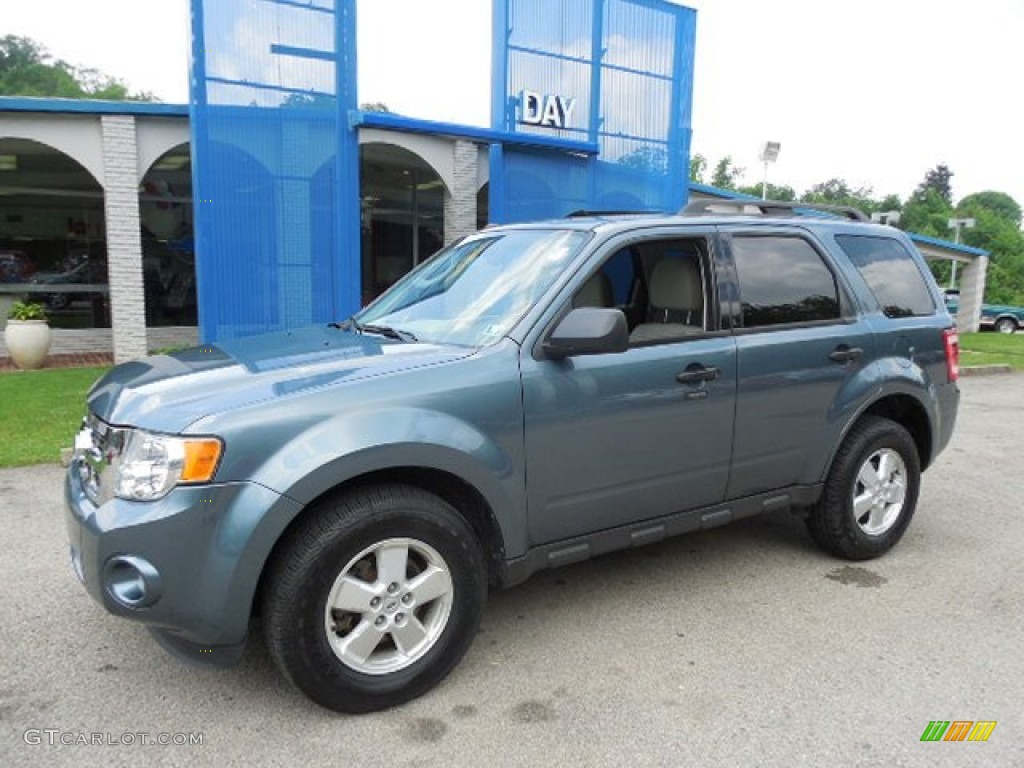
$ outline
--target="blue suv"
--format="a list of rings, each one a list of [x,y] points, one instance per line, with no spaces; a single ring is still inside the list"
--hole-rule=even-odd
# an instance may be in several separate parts
[[[457,664],[475,636],[490,586],[513,586],[537,571],[786,507],[805,515],[811,537],[828,552],[853,561],[880,556],[903,536],[917,505],[921,474],[950,440],[958,405],[956,331],[921,257],[905,235],[847,210],[809,216],[782,203],[694,203],[680,215],[586,214],[548,222],[489,228],[449,246],[406,276],[372,304],[342,323],[227,341],[119,365],[94,385],[65,485],[72,566],[90,594],[111,613],[145,623],[160,643],[180,656],[217,665],[236,661],[257,613],[271,655],[285,676],[324,707],[356,713],[392,706],[427,692]]]

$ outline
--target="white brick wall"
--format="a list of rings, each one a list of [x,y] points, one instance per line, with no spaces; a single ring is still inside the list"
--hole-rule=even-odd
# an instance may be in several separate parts
[[[110,353],[113,349],[112,331],[108,327],[94,329],[53,329],[50,355],[78,353]],[[198,344],[198,328],[190,326],[170,326],[146,328],[147,350],[164,349],[170,347],[193,346]],[[3,334],[0,332],[0,358],[10,357],[3,340]]]
[[[453,142],[453,155],[454,161],[453,188],[446,193],[444,203],[444,238],[446,245],[477,230],[477,206],[478,150],[473,142],[457,139]]]
[[[980,317],[985,288],[988,262],[988,257],[980,256],[963,266],[960,282],[959,310],[956,319],[959,330],[964,333],[977,332],[980,326]]]
[[[142,253],[139,214],[136,130],[134,117],[125,115],[103,115],[101,121],[103,148],[105,203],[113,352],[116,363],[146,355],[145,303],[142,270]]]

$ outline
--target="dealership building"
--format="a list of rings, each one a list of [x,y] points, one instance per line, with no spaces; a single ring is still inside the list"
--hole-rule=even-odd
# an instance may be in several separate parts
[[[696,12],[662,0],[493,0],[491,127],[485,128],[359,110],[354,0],[193,0],[193,60],[190,105],[0,98],[0,303],[25,293],[48,304],[56,336],[52,352],[110,351],[118,361],[140,356],[148,350],[200,340],[209,341],[345,318],[439,248],[485,225],[561,216],[575,210],[677,210],[693,197],[734,197],[734,193],[687,182]],[[914,235],[926,257],[962,262],[960,328],[976,330],[987,262],[986,251]]]

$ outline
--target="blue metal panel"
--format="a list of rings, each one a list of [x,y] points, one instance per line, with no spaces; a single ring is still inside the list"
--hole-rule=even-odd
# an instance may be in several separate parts
[[[474,141],[490,143],[503,143],[539,149],[553,149],[587,155],[597,154],[600,148],[596,143],[571,139],[564,139],[544,134],[534,135],[519,132],[496,130],[458,124],[413,118],[390,113],[360,111],[354,118],[356,125],[397,131],[464,138]]]
[[[192,0],[194,51],[191,95],[200,334],[204,342],[337,319],[357,309],[359,300],[358,146],[347,116],[356,107],[354,0],[321,0],[299,3],[275,0]]]
[[[188,105],[142,102],[124,102],[84,99],[22,97],[0,96],[0,112],[38,112],[61,113],[110,114],[174,117],[187,117],[189,113]]]
[[[494,18],[495,55],[492,124],[493,129],[598,143],[599,157],[584,158],[551,152],[526,151],[508,143],[491,160],[491,219],[499,222],[560,215],[577,208],[624,208],[676,210],[685,202],[690,139],[693,67],[696,14],[693,10],[659,0],[496,0]],[[531,107],[546,103],[552,95],[575,100],[567,120],[537,121]]]

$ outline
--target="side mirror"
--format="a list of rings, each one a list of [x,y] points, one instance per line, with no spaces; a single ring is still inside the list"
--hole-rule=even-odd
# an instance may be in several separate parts
[[[629,339],[628,327],[625,316],[621,310],[604,308],[578,308],[572,310],[559,322],[542,346],[548,359],[562,359],[576,355],[599,354],[624,352],[628,349]]]

